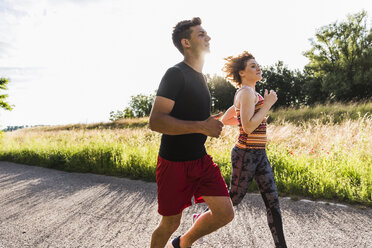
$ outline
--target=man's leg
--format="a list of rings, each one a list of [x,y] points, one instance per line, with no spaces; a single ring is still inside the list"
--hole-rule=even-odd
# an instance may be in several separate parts
[[[195,241],[204,236],[216,230],[232,221],[234,217],[234,213],[230,197],[226,196],[203,196],[203,198],[210,210],[201,215],[194,224],[185,234],[181,236],[180,244],[181,248],[190,247]]]
[[[162,216],[161,222],[155,230],[152,235],[151,242],[151,248],[164,248],[171,235],[176,231],[180,224],[182,213],[181,214],[170,216]]]

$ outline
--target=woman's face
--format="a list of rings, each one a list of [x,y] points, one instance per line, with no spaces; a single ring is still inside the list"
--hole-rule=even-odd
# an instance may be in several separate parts
[[[255,59],[251,59],[246,62],[246,66],[244,70],[240,71],[239,73],[241,77],[242,81],[244,81],[244,79],[249,82],[253,82],[252,81],[256,82],[262,79],[262,73],[259,65],[256,61]]]

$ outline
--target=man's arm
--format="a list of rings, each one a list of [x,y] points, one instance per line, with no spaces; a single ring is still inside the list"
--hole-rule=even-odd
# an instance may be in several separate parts
[[[193,121],[181,120],[170,116],[170,112],[171,112],[174,106],[174,101],[165,97],[157,96],[155,99],[151,112],[149,120],[149,126],[151,130],[161,133],[169,135],[176,135],[196,133],[201,133],[205,135],[215,137],[219,137],[223,124],[219,121],[212,117],[210,117],[203,121]]]

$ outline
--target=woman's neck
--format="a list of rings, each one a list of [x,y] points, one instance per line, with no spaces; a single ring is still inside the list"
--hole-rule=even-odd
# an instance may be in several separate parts
[[[241,87],[248,87],[253,88],[254,91],[255,89],[256,82],[250,82],[244,81],[246,82],[242,82]]]

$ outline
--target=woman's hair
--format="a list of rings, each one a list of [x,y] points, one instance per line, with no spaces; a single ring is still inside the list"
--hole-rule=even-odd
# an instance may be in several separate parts
[[[177,24],[174,28],[172,35],[172,39],[174,44],[179,51],[183,54],[184,54],[183,48],[181,42],[182,39],[187,38],[185,39],[190,39],[192,30],[189,28],[191,27],[199,25],[201,25],[202,22],[200,18],[199,17],[195,17],[191,19],[193,20],[185,20],[178,23]]]
[[[247,61],[251,59],[255,59],[254,56],[246,51],[242,53],[235,57],[231,56],[230,56],[224,59],[228,62],[226,62],[223,68],[224,73],[225,72],[226,76],[225,76],[228,81],[234,86],[238,89],[240,87],[242,83],[241,78],[239,74],[239,71],[244,70],[246,66]]]

